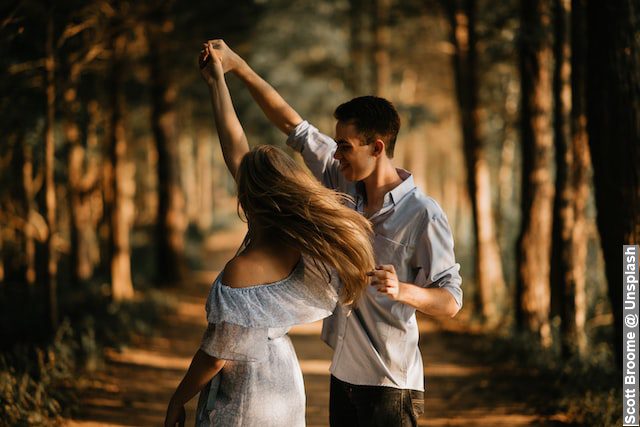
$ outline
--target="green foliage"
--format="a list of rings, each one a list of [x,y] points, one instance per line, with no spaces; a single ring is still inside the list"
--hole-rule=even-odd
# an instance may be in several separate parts
[[[149,292],[137,301],[117,303],[111,302],[101,289],[88,287],[91,291],[80,293],[81,297],[64,299],[75,304],[64,311],[67,316],[49,343],[33,344],[17,344],[12,348],[0,354],[0,425],[21,426],[33,426],[59,424],[64,416],[70,415],[78,411],[78,379],[101,366],[103,362],[103,350],[105,346],[120,347],[129,342],[135,334],[150,335],[163,314],[172,310],[173,302],[157,293]],[[19,305],[4,302],[4,312],[13,313],[14,326],[19,327],[20,322],[30,322],[17,312]]]
[[[17,346],[11,351],[0,355],[0,419],[7,425],[15,426],[28,425],[43,425],[58,424],[61,420],[60,416],[64,411],[73,410],[77,397],[73,387],[76,372],[78,343],[74,337],[74,331],[67,319],[59,328],[51,344],[45,347],[27,346]]]
[[[533,337],[525,334],[514,334],[503,336],[489,336],[476,351],[488,362],[492,364],[501,365],[506,369],[513,372],[514,381],[526,383],[528,388],[544,390],[544,393],[531,393],[531,395],[544,395],[544,399],[529,402],[537,407],[541,414],[563,413],[567,415],[570,423],[583,426],[608,426],[621,425],[622,406],[621,375],[614,362],[614,357],[611,347],[604,343],[592,346],[587,354],[581,357],[577,356],[563,361],[557,348],[543,349]]]

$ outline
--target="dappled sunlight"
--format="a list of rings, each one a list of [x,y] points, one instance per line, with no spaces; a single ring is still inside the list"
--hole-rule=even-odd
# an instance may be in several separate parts
[[[469,366],[457,364],[437,362],[433,362],[424,367],[424,374],[427,378],[438,377],[466,377],[481,374],[488,374],[490,369],[489,367],[483,366]]]
[[[127,348],[120,351],[114,351],[110,349],[105,350],[107,357],[111,360],[117,362],[156,368],[161,369],[167,369],[186,370],[190,363],[191,359],[172,356],[140,349],[131,349]]]
[[[318,340],[322,330],[322,321],[315,322],[301,325],[296,325],[291,328],[289,332],[290,337],[291,336],[303,335],[310,336],[318,336]]]
[[[485,409],[470,413],[462,411],[452,417],[434,417],[430,416],[426,419],[420,421],[419,425],[432,427],[449,426],[467,426],[490,427],[506,427],[523,426],[538,425],[542,422],[540,417],[536,415],[510,414],[487,414],[487,412],[493,412],[493,408],[485,408]],[[562,419],[555,418],[546,420],[550,421],[559,421],[566,422],[566,417]]]
[[[300,366],[303,374],[322,375],[329,376],[330,374],[329,369],[331,362],[330,360],[312,360],[300,359]]]

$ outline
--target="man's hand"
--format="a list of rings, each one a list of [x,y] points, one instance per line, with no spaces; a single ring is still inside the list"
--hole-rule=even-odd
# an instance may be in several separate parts
[[[395,301],[399,300],[400,296],[400,284],[395,269],[393,265],[380,265],[373,270],[367,273],[371,278],[371,286],[375,286],[379,292],[387,295],[391,299]]]
[[[214,85],[215,81],[224,78],[224,73],[221,60],[217,52],[211,42],[203,43],[203,48],[200,53],[199,60],[200,71],[203,78],[208,85]]]
[[[241,57],[228,47],[225,42],[221,39],[213,39],[208,41],[208,43],[215,51],[220,59],[222,63],[224,73],[237,70],[244,62]]]

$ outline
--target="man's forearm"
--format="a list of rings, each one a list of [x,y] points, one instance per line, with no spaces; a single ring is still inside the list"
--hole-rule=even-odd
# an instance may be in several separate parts
[[[425,314],[435,316],[446,316],[453,317],[458,313],[459,309],[454,297],[447,290],[440,288],[425,288],[409,283],[405,283],[399,282],[399,296],[398,301],[402,302]]]
[[[302,120],[301,116],[290,106],[274,88],[254,71],[244,60],[243,62],[232,71],[240,78],[247,87],[254,99],[263,111],[269,120],[285,134],[289,135]]]

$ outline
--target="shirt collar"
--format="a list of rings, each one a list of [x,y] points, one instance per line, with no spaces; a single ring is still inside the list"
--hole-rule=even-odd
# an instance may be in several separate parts
[[[399,185],[387,193],[390,195],[392,203],[396,204],[407,194],[415,188],[414,180],[412,174],[404,169],[396,168],[396,170],[402,181]]]
[[[402,182],[384,195],[383,208],[391,204],[396,204],[407,194],[415,188],[415,185],[413,177],[411,173],[401,168],[396,168],[397,173],[402,180]],[[361,180],[356,183],[356,193],[363,202],[366,197],[365,186]]]

